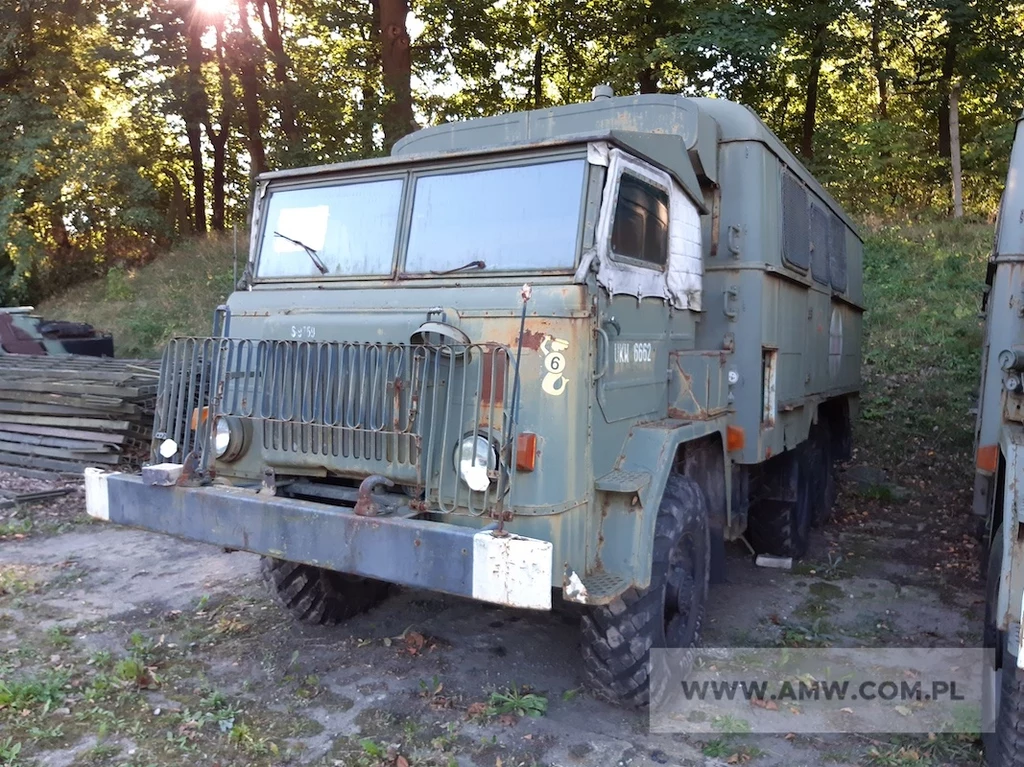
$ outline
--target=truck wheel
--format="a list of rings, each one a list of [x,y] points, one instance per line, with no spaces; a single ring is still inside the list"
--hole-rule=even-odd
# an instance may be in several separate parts
[[[985,648],[993,651],[994,667],[987,670],[984,687],[984,702],[983,723],[994,723],[994,732],[983,733],[986,763],[990,767],[1024,767],[1024,672],[1017,668],[1017,657],[1005,652],[995,618],[1002,561],[1001,529],[993,535],[989,556],[986,590],[986,605],[983,643]]]
[[[807,442],[771,460],[766,468],[760,496],[750,510],[747,533],[750,543],[756,552],[775,556],[799,558],[805,554],[808,547],[812,513],[813,474],[809,465],[810,451]]]
[[[644,589],[630,588],[608,605],[590,607],[582,619],[582,654],[586,681],[602,695],[618,703],[634,706],[645,706],[650,701],[651,681],[648,652],[653,648],[689,649],[699,644],[708,589],[710,566],[710,544],[706,502],[702,491],[696,482],[673,473],[668,479],[656,520],[650,585]]]
[[[813,427],[809,436],[806,459],[804,466],[810,473],[812,483],[811,508],[812,526],[819,527],[825,525],[831,517],[838,493],[835,472],[835,462],[831,436],[826,426],[820,424]]]
[[[389,590],[389,584],[382,581],[346,574],[312,566],[266,557],[261,559],[261,573],[266,584],[279,603],[299,622],[315,625],[332,625],[371,609],[385,599]]]

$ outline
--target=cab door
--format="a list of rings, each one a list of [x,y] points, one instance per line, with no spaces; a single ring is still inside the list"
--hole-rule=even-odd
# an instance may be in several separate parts
[[[672,181],[667,173],[632,156],[613,150],[605,190],[601,221],[598,226],[597,245],[601,261],[598,271],[598,334],[603,356],[598,363],[597,399],[604,418],[609,423],[628,419],[665,417],[667,411],[669,302],[668,283]]]

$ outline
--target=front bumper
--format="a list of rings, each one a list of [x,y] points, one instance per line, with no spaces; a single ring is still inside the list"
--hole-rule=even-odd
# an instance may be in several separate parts
[[[347,508],[259,493],[253,490],[220,486],[192,487],[147,485],[139,476],[87,468],[85,474],[87,512],[93,517],[119,524],[396,583],[520,608],[551,609],[553,547],[550,542],[514,535],[495,536],[493,528],[484,530],[412,517],[388,516],[362,517]]]

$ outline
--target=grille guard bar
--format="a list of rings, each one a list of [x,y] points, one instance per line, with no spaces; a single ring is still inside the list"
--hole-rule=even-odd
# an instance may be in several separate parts
[[[516,359],[508,346],[492,343],[458,345],[402,344],[219,338],[173,338],[164,350],[156,408],[153,450],[154,463],[173,459],[157,452],[164,441],[172,438],[178,447],[177,461],[194,464],[194,476],[202,481],[212,476],[216,460],[213,425],[218,417],[225,416],[246,420],[253,426],[249,449],[260,451],[263,468],[311,465],[327,468],[330,473],[359,478],[377,474],[422,493],[427,508],[445,513],[466,510],[475,516],[489,512],[501,517],[515,480],[517,433],[512,402]],[[477,433],[493,444],[497,465],[488,467],[489,488],[481,492],[471,491],[459,477],[454,453],[461,439]]]

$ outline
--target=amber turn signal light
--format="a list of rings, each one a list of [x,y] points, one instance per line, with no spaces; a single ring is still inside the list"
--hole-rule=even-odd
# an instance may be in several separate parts
[[[190,426],[193,431],[197,430],[199,423],[206,423],[210,416],[210,408],[207,406],[201,408],[197,408],[192,411]]]
[[[534,471],[536,465],[537,449],[537,436],[533,433],[520,433],[517,438],[516,466],[518,470],[530,472]]]
[[[745,432],[741,427],[729,425],[726,432],[727,442],[727,450],[730,452],[741,450],[745,447]]]

